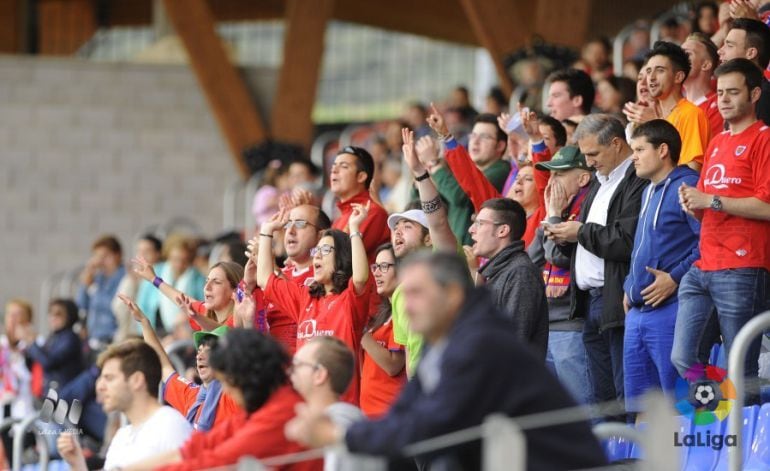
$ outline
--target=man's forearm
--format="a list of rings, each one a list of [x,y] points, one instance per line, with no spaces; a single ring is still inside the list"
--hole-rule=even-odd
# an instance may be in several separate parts
[[[734,216],[750,219],[763,220],[767,221],[770,220],[770,204],[766,203],[755,197],[741,198],[721,197],[722,207],[722,211]]]

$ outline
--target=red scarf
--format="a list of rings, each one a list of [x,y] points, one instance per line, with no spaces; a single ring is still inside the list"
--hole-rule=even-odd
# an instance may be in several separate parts
[[[569,286],[571,277],[569,268],[559,268],[546,261],[543,271],[543,278],[546,285],[546,294],[548,299],[558,298],[565,295]],[[570,204],[568,210],[568,216],[567,221],[571,221],[576,220],[579,215],[582,203],[588,192],[588,186],[581,189]]]

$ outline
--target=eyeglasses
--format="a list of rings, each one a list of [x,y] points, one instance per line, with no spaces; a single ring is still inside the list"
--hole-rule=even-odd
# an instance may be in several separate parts
[[[288,220],[286,224],[282,228],[287,231],[294,227],[299,230],[303,229],[308,226],[313,226],[311,227],[317,228],[317,226],[305,220],[297,219],[299,220]]]
[[[383,263],[376,264],[378,263],[372,264],[371,263],[370,268],[373,273],[378,269],[384,274],[388,272],[391,267],[396,266],[394,265],[396,264],[392,263],[383,262]]]
[[[472,224],[472,228],[473,227],[477,229],[479,228],[484,224],[491,224],[496,226],[504,224],[505,223],[488,220],[477,218],[476,219]]]
[[[319,247],[313,247],[310,252],[311,257],[315,257],[319,252],[321,256],[325,256],[329,254],[335,249],[332,245],[325,244]]]
[[[476,138],[484,140],[496,140],[496,137],[486,133],[473,133],[473,132],[469,134],[469,139],[473,139]]]
[[[293,359],[291,364],[289,368],[291,372],[302,366],[309,367],[313,370],[317,370],[320,366],[319,364],[314,363],[306,362],[299,360]]]

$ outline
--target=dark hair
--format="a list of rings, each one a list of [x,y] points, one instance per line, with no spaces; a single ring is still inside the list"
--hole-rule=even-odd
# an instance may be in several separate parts
[[[316,225],[318,230],[325,230],[331,228],[332,223],[328,215],[321,209],[317,208],[318,213],[316,219]]]
[[[632,139],[643,137],[657,150],[664,143],[668,146],[670,157],[674,164],[677,165],[679,161],[682,144],[681,138],[678,131],[672,124],[665,120],[661,119],[655,119],[644,123],[635,128],[632,135]]]
[[[161,365],[158,355],[150,345],[139,339],[130,339],[117,344],[112,344],[103,352],[98,356],[97,365],[101,370],[107,361],[113,359],[119,359],[121,364],[120,368],[126,379],[133,374],[137,372],[141,373],[145,379],[147,391],[150,396],[154,398],[158,397],[159,386],[162,378]]]
[[[621,104],[626,104],[624,103],[635,101],[636,97],[636,82],[628,78],[628,77],[612,75],[604,79],[614,89],[621,95]]]
[[[474,288],[474,284],[471,278],[466,260],[455,253],[441,252],[434,252],[428,249],[424,249],[413,253],[406,257],[400,266],[401,271],[416,265],[426,265],[430,271],[431,277],[435,283],[444,288],[454,284],[459,286],[467,293],[471,292]]]
[[[112,235],[103,235],[94,241],[92,245],[92,250],[95,250],[99,248],[104,248],[112,253],[117,255],[122,256],[122,247],[120,243],[116,237]]]
[[[205,346],[207,346],[211,348],[211,349],[215,348],[218,342],[219,338],[217,335],[207,335],[202,338],[198,343],[198,347]]]
[[[506,107],[508,104],[508,100],[502,90],[499,86],[492,86],[489,92],[488,97],[495,101],[495,102],[502,107]]]
[[[756,61],[762,69],[766,69],[770,60],[770,27],[758,20],[746,18],[738,18],[733,21],[730,29],[740,29],[745,31],[746,35],[746,47],[757,48],[757,54]]]
[[[691,27],[691,31],[695,33],[702,33],[699,23],[700,18],[703,10],[708,8],[714,12],[714,17],[718,16],[718,10],[719,8],[716,2],[710,1],[700,1],[694,8],[694,16]]]
[[[245,252],[247,249],[247,245],[242,240],[238,239],[239,240],[230,240],[223,243],[223,245],[227,247],[228,253],[232,261],[232,262],[236,263],[242,267],[245,266],[248,261],[248,259],[245,254]]]
[[[369,189],[374,175],[375,167],[373,158],[369,152],[363,148],[354,146],[347,146],[338,151],[337,156],[344,154],[349,154],[356,157],[356,167],[358,172],[363,172],[368,176],[364,183],[364,188]]]
[[[343,395],[349,386],[352,379],[355,366],[355,362],[353,354],[346,344],[336,337],[328,336],[314,337],[311,342],[319,345],[316,351],[316,363],[327,370],[333,392],[339,395]]]
[[[758,87],[761,87],[764,79],[763,73],[754,62],[744,58],[737,58],[728,61],[722,64],[714,71],[714,75],[718,78],[729,73],[738,73],[743,75],[749,92]]]
[[[656,41],[653,46],[653,47],[645,56],[645,62],[649,62],[650,59],[655,56],[664,56],[671,62],[674,73],[680,71],[684,72],[685,78],[689,75],[691,68],[689,59],[686,53],[679,45],[666,41]]]
[[[570,98],[577,96],[582,97],[581,111],[585,114],[589,114],[593,105],[595,98],[595,88],[591,77],[585,72],[578,69],[570,68],[556,71],[548,77],[548,82],[552,83],[557,82],[563,82],[566,84]]]
[[[500,128],[498,124],[497,117],[490,113],[481,113],[474,118],[473,124],[482,123],[493,124],[497,132],[496,134],[497,142],[503,141],[507,143],[507,134]]]
[[[716,68],[719,64],[720,60],[719,61],[718,49],[712,40],[706,34],[699,32],[695,32],[690,34],[687,38],[687,40],[692,40],[697,42],[703,45],[706,49],[708,56],[712,63],[712,70]]]
[[[332,238],[334,242],[334,248],[333,252],[334,260],[334,272],[332,276],[332,292],[336,294],[342,293],[347,287],[352,274],[352,251],[350,239],[348,234],[338,229],[329,229],[322,232],[319,240],[327,236]],[[309,288],[311,297],[316,298],[320,298],[326,295],[325,287],[320,283],[314,281]]]
[[[224,336],[219,338],[217,344],[212,348],[209,358],[209,363],[212,368],[221,373],[228,384],[238,389],[243,396],[245,411],[250,414],[259,409],[277,389],[286,384],[287,380],[286,370],[289,364],[289,358],[283,347],[274,339],[253,329],[234,328],[228,331]]]
[[[367,330],[374,331],[386,323],[392,314],[392,305],[388,297],[384,296],[380,296],[380,303],[377,312],[374,317],[371,318],[369,323],[367,326]],[[375,257],[384,251],[389,251],[396,262],[396,266],[390,268],[393,269],[397,269],[397,265],[398,261],[395,255],[392,244],[388,242],[381,245],[375,250]]]
[[[567,137],[567,133],[565,128],[563,124],[556,119],[550,116],[544,116],[540,118],[541,125],[542,124],[549,127],[554,135],[556,146],[561,147],[566,146]]]
[[[141,241],[146,241],[150,243],[155,251],[160,253],[162,249],[162,241],[157,237],[152,234],[147,233],[143,235],[138,239]]]
[[[510,232],[510,241],[520,240],[523,236],[526,229],[526,224],[527,218],[526,213],[522,206],[517,202],[508,198],[494,198],[484,202],[481,207],[495,211],[498,220],[501,224],[509,226]]]
[[[77,323],[79,319],[79,310],[77,304],[71,299],[57,298],[52,300],[49,304],[49,309],[54,306],[58,306],[65,310],[66,316],[66,322],[65,329],[67,330],[71,329]]]

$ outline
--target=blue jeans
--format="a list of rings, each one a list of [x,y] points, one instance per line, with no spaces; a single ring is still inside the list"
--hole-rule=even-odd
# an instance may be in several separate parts
[[[591,404],[591,391],[585,347],[583,343],[582,332],[578,331],[550,331],[548,338],[548,347],[546,359],[546,364],[555,374],[561,383],[571,394],[578,404]]]
[[[739,330],[752,318],[766,309],[768,305],[767,297],[770,292],[768,270],[760,268],[746,268],[715,271],[703,271],[694,266],[682,278],[679,289],[679,310],[677,316],[674,342],[671,359],[679,374],[684,376],[688,369],[694,365],[702,362],[702,353],[704,349],[704,339],[711,335],[710,323],[712,310],[716,309],[716,317],[723,339],[723,345],[729,357],[732,344]],[[750,346],[745,363],[745,377],[756,377],[758,373],[758,361],[760,350],[761,339],[757,338]]]
[[[641,412],[640,398],[648,389],[662,389],[668,396],[672,396],[676,381],[679,376],[671,361],[671,357],[678,303],[674,302],[650,311],[641,312],[636,308],[631,308],[627,314],[625,322],[624,351],[624,372],[626,408],[628,412]]]
[[[587,355],[589,376],[591,384],[591,396],[592,402],[597,403],[615,400],[622,400],[624,396],[623,361],[623,327],[618,327],[601,330],[601,315],[603,307],[603,298],[600,289],[595,289],[590,292],[588,315],[584,324],[583,339]]]

